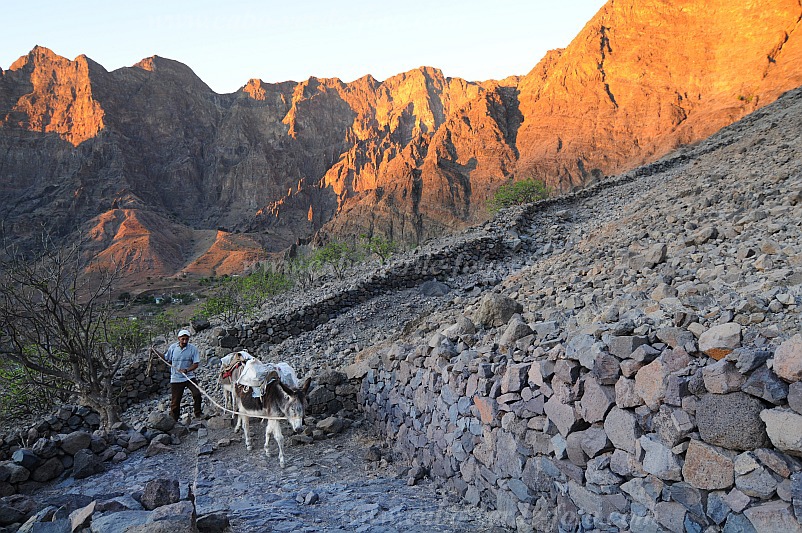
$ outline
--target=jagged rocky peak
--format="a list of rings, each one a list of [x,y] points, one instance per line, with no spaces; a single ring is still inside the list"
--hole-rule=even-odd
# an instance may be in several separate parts
[[[0,107],[5,102],[11,104],[9,109],[0,109],[0,124],[10,128],[18,128],[43,134],[53,133],[75,146],[95,136],[104,126],[104,111],[94,97],[91,74],[106,71],[83,54],[71,61],[42,46],[36,46],[31,52],[15,61],[8,72],[17,82],[7,84],[8,94],[0,98]]]
[[[499,186],[512,178],[538,177],[562,193],[657,159],[682,144],[695,142],[776,99],[783,92],[802,85],[802,8],[797,0],[757,0],[747,3],[707,0],[638,2],[618,0],[608,2],[565,49],[550,51],[526,76],[478,82],[449,77],[435,67],[420,67],[377,82],[370,74],[349,83],[331,77],[273,83],[252,79],[233,95],[216,95],[185,65],[156,55],[108,74],[82,56],[72,62],[38,46],[0,77],[0,197],[11,225],[22,230],[41,220],[59,228],[87,228],[88,222],[106,211],[122,189],[141,200],[136,209],[168,215],[180,231],[203,232],[222,227],[251,233],[270,251],[322,231],[340,237],[375,233],[414,243],[484,221],[489,216],[484,204]]]

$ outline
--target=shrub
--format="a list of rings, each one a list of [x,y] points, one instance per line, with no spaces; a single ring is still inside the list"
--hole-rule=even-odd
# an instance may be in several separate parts
[[[397,251],[397,247],[396,243],[381,236],[374,236],[369,238],[365,235],[362,235],[362,239],[366,240],[364,246],[367,251],[378,256],[382,265],[384,262]]]
[[[551,188],[546,185],[543,181],[532,178],[522,180],[502,185],[496,192],[488,204],[490,211],[495,212],[501,209],[533,202],[547,198],[551,195]]]
[[[337,279],[343,280],[347,269],[363,259],[362,255],[356,247],[350,244],[342,242],[331,242],[318,249],[312,255],[313,260],[318,262],[332,270]]]

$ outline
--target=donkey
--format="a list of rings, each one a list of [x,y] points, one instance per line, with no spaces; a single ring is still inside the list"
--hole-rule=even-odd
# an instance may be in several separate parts
[[[254,396],[253,392],[254,388],[237,383],[235,387],[235,393],[237,409],[240,413],[237,427],[242,426],[247,450],[251,452],[252,448],[249,431],[249,417],[277,417],[269,419],[266,427],[264,449],[266,456],[271,457],[268,447],[271,433],[276,441],[278,448],[279,463],[282,468],[285,464],[283,449],[283,436],[278,418],[286,418],[295,432],[301,429],[307,405],[307,393],[312,379],[308,377],[300,388],[294,388],[283,383],[279,378],[278,372],[272,371],[266,375],[259,388],[262,396]]]
[[[239,379],[243,372],[245,363],[253,357],[245,351],[237,352],[231,353],[221,359],[221,364],[219,377],[219,381],[223,390],[224,408],[229,410],[229,402],[230,400],[231,418],[236,418],[235,408],[236,409],[235,385]]]

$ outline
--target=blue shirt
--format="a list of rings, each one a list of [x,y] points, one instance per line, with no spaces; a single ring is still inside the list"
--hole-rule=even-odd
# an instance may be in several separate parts
[[[177,370],[188,368],[194,363],[199,363],[200,359],[198,350],[194,345],[190,343],[182,350],[178,343],[172,343],[165,354],[165,360],[171,364],[171,374],[170,383],[177,383],[184,382],[190,379],[195,380],[195,372],[189,372],[182,374]]]

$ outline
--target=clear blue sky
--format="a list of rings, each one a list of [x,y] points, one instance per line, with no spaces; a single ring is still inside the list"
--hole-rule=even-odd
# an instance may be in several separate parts
[[[213,0],[128,0],[124,2],[104,0],[41,0],[32,4],[19,0],[7,0],[2,7],[3,24],[0,33],[0,68],[6,69],[38,43],[71,60],[83,53],[109,70],[132,65],[155,54],[185,63],[217,93],[234,92],[254,77],[268,82],[301,81],[311,76],[339,78],[347,82],[369,73],[379,80],[425,65],[440,68],[446,76],[478,81],[528,73],[549,49],[565,47],[605,2],[601,0],[411,0],[400,2],[357,0],[261,0]]]

